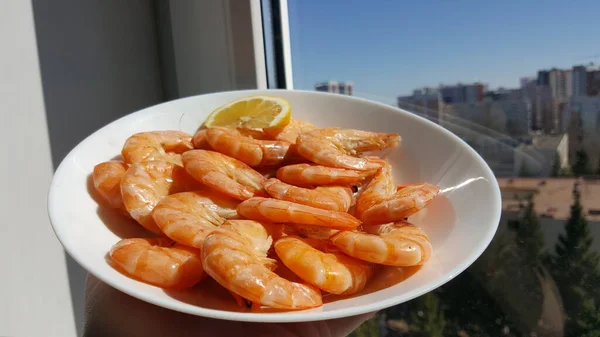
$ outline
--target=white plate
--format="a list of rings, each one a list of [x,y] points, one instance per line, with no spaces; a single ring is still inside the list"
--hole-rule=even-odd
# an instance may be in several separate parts
[[[55,173],[49,192],[49,216],[56,235],[68,253],[85,269],[109,285],[141,300],[174,310],[200,316],[238,321],[279,322],[315,321],[350,316],[379,310],[407,301],[439,287],[463,271],[479,257],[491,241],[499,223],[501,208],[500,190],[492,172],[481,157],[463,141],[440,126],[410,113],[392,107],[353,97],[315,92],[275,90],[252,90],[217,93],[186,98],[151,107],[128,115],[98,130],[75,147],[62,162]],[[294,117],[322,126],[334,126],[382,132],[398,132],[402,137],[401,146],[390,153],[389,158],[398,184],[426,181],[440,186],[443,192],[429,207],[408,219],[424,229],[430,237],[434,251],[433,256],[422,268],[390,268],[378,275],[362,293],[348,298],[325,297],[323,306],[316,309],[284,312],[243,312],[224,291],[210,281],[197,286],[191,291],[168,291],[130,279],[109,266],[105,259],[107,252],[120,238],[144,235],[140,227],[126,221],[109,210],[99,208],[90,191],[90,175],[95,165],[119,155],[124,141],[132,134],[143,131],[173,129],[193,133],[214,108],[239,97],[253,94],[268,94],[284,97],[290,101]]]

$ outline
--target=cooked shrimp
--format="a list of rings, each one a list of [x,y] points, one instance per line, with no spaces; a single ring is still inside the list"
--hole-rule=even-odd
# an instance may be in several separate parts
[[[350,229],[355,228],[361,224],[360,221],[348,213],[326,210],[283,200],[269,198],[253,197],[239,204],[237,210],[240,215],[249,219],[260,221],[278,223],[290,223],[312,225],[316,225],[326,227],[344,229]]]
[[[189,288],[201,281],[206,275],[202,267],[200,250],[177,244],[167,238],[131,238],[121,240],[111,248],[109,255],[114,267],[123,273],[138,280],[163,288],[173,288],[178,289]]]
[[[394,184],[390,165],[385,161],[380,170],[373,178],[359,196],[357,201],[355,215],[366,225],[383,224],[402,220],[408,217],[427,206],[438,194],[440,190],[437,186],[428,183],[414,184],[396,187]]]
[[[210,144],[207,139],[207,133],[208,129],[199,129],[195,134],[192,139],[192,143],[194,148],[198,149],[211,150]],[[236,129],[241,135],[255,139],[268,140],[270,136],[260,130],[246,129]]]
[[[206,141],[214,150],[239,160],[252,167],[265,166],[280,166],[288,156],[291,144],[283,141],[263,140],[254,139],[243,135],[236,129],[217,127],[213,127],[206,130]]]
[[[355,231],[341,231],[334,235],[330,238],[331,242],[343,252],[358,259],[374,263],[395,266],[408,266],[421,265],[429,259],[432,251],[432,247],[428,237],[422,229],[409,223],[401,220],[400,222],[376,226],[366,226],[365,229],[370,233],[366,233]]]
[[[357,184],[363,180],[364,176],[363,172],[341,168],[334,168],[312,164],[308,164],[304,163],[284,166],[277,171],[277,178],[286,183],[298,186],[306,187],[330,185],[348,186]]]
[[[308,189],[287,184],[275,178],[272,178],[265,181],[263,185],[267,193],[272,197],[277,199],[284,200],[323,209],[343,212],[347,212],[353,201],[353,192],[349,187],[333,186],[324,186],[313,189]]]
[[[363,171],[375,169],[379,168],[379,163],[371,161],[367,158],[359,158],[355,156],[365,152],[385,149],[397,146],[400,139],[398,133],[378,133],[351,129],[329,128],[324,128],[302,133],[298,136],[296,144],[298,153],[304,157],[318,164],[326,166],[358,170]]]
[[[127,139],[121,153],[126,163],[130,164],[143,161],[156,160],[161,160],[181,165],[181,153],[193,149],[192,140],[192,136],[186,133],[178,131],[154,131],[138,133],[133,135]]]
[[[126,211],[121,194],[120,185],[121,179],[125,174],[128,168],[126,163],[119,161],[109,161],[98,164],[94,167],[92,177],[95,189],[110,207]]]
[[[282,129],[266,129],[265,132],[270,135],[276,140],[285,141],[294,144],[296,143],[296,140],[299,134],[313,130],[317,128],[317,127],[307,122],[300,120],[292,118],[289,124]]]
[[[262,175],[242,162],[238,160],[217,152],[202,150],[192,150],[185,152],[182,156],[183,163],[187,172],[196,179],[205,185],[220,192],[239,200],[244,200],[257,195],[264,195],[264,191],[261,184],[265,179]]]
[[[168,195],[188,190],[192,190],[200,188],[199,183],[197,182],[185,172],[184,168],[169,162],[161,161],[146,161],[133,164],[127,171],[121,180],[120,186],[124,204],[130,215],[144,227],[152,232],[159,233],[161,232],[152,218],[151,213],[158,202]]]
[[[203,191],[185,192],[170,195],[161,200],[154,208],[152,212],[152,216],[156,224],[165,235],[177,242],[192,247],[201,248],[204,239],[206,235],[223,223],[226,219],[237,218],[237,213],[236,208],[239,203],[237,199],[230,198],[214,191],[202,190]]]
[[[211,150],[209,149],[211,149],[206,137],[207,129],[199,129],[194,135],[192,139],[192,143],[195,149]]]
[[[299,236],[305,238],[311,238],[323,240],[328,240],[331,236],[340,230],[321,226],[311,225],[285,224],[283,230],[286,234]]]
[[[267,257],[267,252],[271,246],[272,240],[263,226],[258,222],[247,220],[228,220],[218,229],[209,234],[205,239],[202,251],[202,260],[205,271],[220,284],[230,291],[252,302],[274,308],[289,309],[303,309],[322,306],[322,299],[320,291],[312,286],[289,281],[279,276],[273,272],[275,261]]]
[[[277,240],[274,245],[277,255],[285,265],[304,281],[332,294],[349,295],[362,290],[373,273],[374,265],[370,263],[350,257],[342,253],[334,246],[320,240],[312,239],[302,239],[291,235]]]

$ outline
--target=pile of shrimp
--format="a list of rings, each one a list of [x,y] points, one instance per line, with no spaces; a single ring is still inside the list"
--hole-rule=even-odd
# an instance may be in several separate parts
[[[428,236],[421,228],[407,221],[408,217],[426,207],[439,194],[439,188],[426,182],[400,186],[394,183],[389,161],[371,154],[398,146],[401,139],[397,133],[382,133],[340,128],[321,128],[293,118],[288,125],[278,130],[250,130],[218,127],[202,128],[193,136],[179,131],[156,131],[137,133],[126,140],[121,153],[123,159],[101,163],[94,167],[92,178],[103,207],[112,208],[133,219],[148,231],[147,237],[122,239],[109,250],[109,261],[115,269],[132,278],[161,288],[184,289],[202,285],[204,279],[211,278],[229,291],[241,306],[297,310],[322,306],[325,294],[348,295],[358,293],[366,286],[380,266],[421,266],[431,257],[432,249]],[[292,276],[281,275],[284,267]]]

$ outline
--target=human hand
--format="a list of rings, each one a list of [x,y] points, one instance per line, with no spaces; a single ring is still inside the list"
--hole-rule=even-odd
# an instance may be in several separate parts
[[[88,275],[86,287],[84,337],[125,336],[141,336],[145,337],[164,336],[201,336],[214,337],[229,336],[267,337],[271,336],[284,337],[339,337],[346,336],[365,321],[373,317],[375,313],[366,314],[345,318],[314,322],[292,323],[254,323],[219,320],[195,316],[173,311],[144,302],[119,291],[105,284],[92,275]]]

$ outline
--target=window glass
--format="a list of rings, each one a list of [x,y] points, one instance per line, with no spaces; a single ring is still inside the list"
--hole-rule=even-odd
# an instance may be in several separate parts
[[[439,289],[411,301],[380,312],[352,334],[360,336],[598,336],[600,329],[600,108],[600,49],[598,45],[600,1],[555,1],[533,2],[511,0],[503,1],[342,1],[288,0],[295,89],[325,91],[358,96],[398,107],[434,121],[461,137],[485,159],[496,175],[502,191],[503,214],[496,236],[486,251],[472,266]]]

